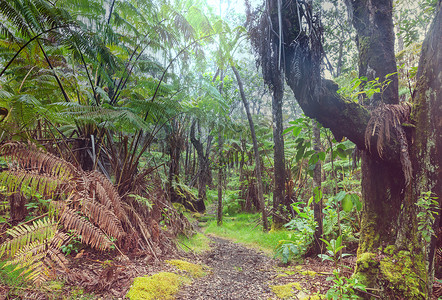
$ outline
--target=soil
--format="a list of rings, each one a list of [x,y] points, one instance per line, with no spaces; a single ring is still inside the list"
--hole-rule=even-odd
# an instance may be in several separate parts
[[[177,299],[275,299],[274,294],[267,283],[277,275],[274,268],[276,262],[264,254],[224,239],[216,237],[210,237],[213,242],[212,250],[202,255],[202,263],[210,267],[212,272],[208,276],[195,280],[192,285],[187,286],[182,289],[177,296]]]

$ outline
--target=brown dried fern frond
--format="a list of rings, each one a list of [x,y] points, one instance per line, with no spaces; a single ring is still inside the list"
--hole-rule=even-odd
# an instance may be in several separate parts
[[[149,243],[149,239],[151,238],[151,235],[149,230],[146,225],[146,223],[143,219],[136,211],[132,206],[126,203],[122,203],[127,217],[126,223],[130,224],[131,227],[136,227],[143,237],[145,242],[145,243]]]
[[[60,220],[60,222],[66,230],[73,230],[77,232],[81,237],[81,241],[85,244],[89,245],[94,248],[101,250],[107,250],[111,248],[112,243],[99,228],[95,227],[92,223],[86,220],[78,214],[76,210],[70,208],[63,202],[59,201],[52,204],[56,206]]]
[[[79,175],[78,174],[78,169],[70,163],[49,153],[45,153],[40,149],[39,149],[33,144],[26,144],[15,142],[17,143],[5,143],[0,149],[0,156],[3,156],[17,163],[21,169],[29,170],[33,170],[37,172],[56,177],[63,180],[67,180]]]
[[[407,185],[411,182],[412,176],[412,168],[408,150],[408,141],[402,124],[408,122],[411,110],[411,104],[407,103],[392,105],[394,104],[389,104],[387,105],[383,104],[373,111],[370,119],[367,125],[365,133],[365,143],[368,150],[372,152],[373,144],[372,146],[373,137],[376,136],[376,150],[380,157],[383,158],[383,151],[387,143],[389,143],[393,133],[395,134],[400,144],[400,158],[405,179]]]
[[[97,225],[101,229],[108,235],[119,239],[125,236],[125,233],[120,220],[118,218],[112,211],[108,209],[103,205],[88,198],[84,198],[81,202],[81,211],[84,215],[88,217],[90,221]]]
[[[94,171],[87,174],[87,178],[91,180],[93,184],[95,193],[97,198],[98,198],[99,202],[107,207],[111,207],[116,215],[120,218],[121,216],[122,210],[121,206],[122,200],[113,184],[102,174],[98,172]]]

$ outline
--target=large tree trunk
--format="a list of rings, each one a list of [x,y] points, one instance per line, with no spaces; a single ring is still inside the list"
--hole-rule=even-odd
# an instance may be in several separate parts
[[[236,77],[240,92],[241,98],[243,102],[246,112],[251,132],[253,142],[253,146],[255,157],[255,162],[256,166],[255,169],[256,173],[257,185],[258,200],[262,214],[263,228],[264,231],[268,231],[268,225],[267,214],[263,194],[263,188],[261,174],[261,162],[259,152],[258,145],[255,132],[253,120],[250,111],[249,104],[245,96],[243,85],[240,75],[238,71],[234,65],[230,65]]]
[[[441,10],[442,2],[439,0],[437,8],[437,14],[427,37],[422,47],[422,54],[420,58],[417,76],[418,80],[417,85],[413,99],[412,121],[416,124],[416,128],[413,132],[412,139],[414,142],[411,146],[410,154],[414,173],[414,179],[406,192],[405,199],[415,200],[425,192],[431,192],[432,197],[437,197],[439,202],[439,207],[442,207],[442,89],[442,38],[442,14]],[[429,276],[428,285],[431,289],[434,270],[434,263],[435,245],[436,237],[433,235],[428,259],[429,265]],[[437,216],[435,226],[438,230],[440,216]]]
[[[330,81],[319,79],[320,48],[317,31],[313,28],[310,35],[306,35],[302,32],[289,32],[283,35],[288,38],[284,41],[286,58],[285,63],[286,78],[305,114],[316,119],[326,127],[330,128],[338,140],[345,135],[362,150],[362,193],[363,203],[361,235],[355,275],[359,279],[383,299],[427,299],[429,294],[428,285],[430,281],[427,270],[427,261],[433,261],[424,250],[425,246],[418,228],[416,202],[421,192],[430,191],[434,197],[442,198],[442,152],[442,139],[441,70],[442,64],[440,51],[442,35],[440,9],[441,1],[439,1],[436,18],[427,38],[424,43],[418,72],[419,78],[413,105],[412,120],[417,128],[410,129],[413,139],[409,139],[410,148],[401,146],[399,132],[404,130],[399,124],[396,132],[392,132],[392,138],[384,144],[382,159],[375,149],[372,153],[366,149],[365,132],[370,120],[370,112],[359,104],[343,100],[336,92],[337,86]],[[392,0],[371,0],[367,1],[349,0],[355,17],[354,24],[357,30],[360,54],[360,74],[383,78],[396,70],[393,45],[393,25],[391,19]],[[393,77],[393,81],[382,96],[373,97],[372,105],[382,101],[389,104],[398,103],[397,88],[397,79]],[[283,1],[284,13],[283,19],[292,24],[298,24],[297,8],[289,6],[299,5],[298,1],[293,2]],[[413,169],[411,184],[405,184],[403,152],[409,151]],[[382,132],[378,129],[370,139],[376,141]],[[306,4],[303,8],[309,10]],[[277,28],[276,22],[273,27]]]
[[[359,55],[359,76],[367,76],[368,81],[373,80],[379,76],[379,82],[383,82],[388,74],[392,74],[397,72],[396,62],[394,52],[394,43],[395,37],[393,23],[393,0],[345,0],[352,18],[353,24],[357,32],[357,43]],[[396,74],[388,78],[392,80],[383,94],[375,94],[370,104],[376,106],[381,102],[389,104],[396,104],[399,102],[398,89],[398,76]]]

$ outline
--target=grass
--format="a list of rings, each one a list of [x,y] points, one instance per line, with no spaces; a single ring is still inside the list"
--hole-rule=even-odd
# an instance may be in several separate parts
[[[274,252],[275,248],[280,240],[289,240],[292,234],[286,230],[271,231],[267,233],[264,233],[261,225],[255,226],[260,217],[260,213],[254,214],[241,213],[230,217],[223,217],[223,226],[217,226],[215,219],[208,222],[205,228],[205,233],[227,238],[243,244],[263,251],[266,253],[270,254]]]
[[[210,250],[210,239],[208,238],[204,235],[200,233],[196,233],[196,234],[189,238],[183,235],[178,236],[178,244],[177,244],[183,251],[188,252],[192,251],[196,253],[201,253]]]

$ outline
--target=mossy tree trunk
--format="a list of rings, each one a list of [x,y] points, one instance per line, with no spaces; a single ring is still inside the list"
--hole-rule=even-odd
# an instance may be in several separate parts
[[[383,299],[428,299],[432,270],[428,270],[427,262],[434,259],[425,250],[424,243],[418,228],[416,203],[422,192],[431,191],[434,197],[442,198],[442,152],[442,121],[441,72],[442,64],[440,51],[442,34],[440,9],[441,1],[439,0],[435,20],[423,45],[418,74],[419,78],[415,92],[411,119],[415,128],[407,129],[408,147],[413,168],[411,184],[406,185],[401,162],[401,148],[397,137],[393,133],[389,142],[385,144],[382,158],[374,151],[366,150],[365,132],[370,119],[370,112],[365,106],[344,100],[336,93],[338,86],[331,81],[319,78],[318,34],[307,35],[302,32],[290,32],[291,28],[284,28],[285,73],[287,82],[293,91],[298,102],[306,115],[316,119],[324,126],[330,128],[338,141],[345,136],[355,143],[362,152],[362,193],[363,203],[361,235],[355,275]],[[369,79],[379,77],[381,82],[386,75],[396,71],[393,43],[392,0],[347,0],[355,19],[354,24],[358,32],[360,75],[368,75]],[[394,75],[393,80],[383,94],[371,99],[370,108],[382,101],[387,104],[398,104],[397,79]],[[288,24],[298,24],[297,8],[289,9],[298,2],[283,1],[283,7],[288,7],[283,13],[282,19]],[[276,6],[276,1],[269,1],[268,6],[271,12]],[[371,138],[376,141],[378,134]],[[275,21],[272,28],[277,28]],[[305,5],[305,10],[311,9]]]
[[[442,14],[441,10],[442,6],[442,1],[438,0],[437,13],[429,32],[422,46],[422,54],[420,58],[417,76],[418,79],[416,88],[413,98],[413,108],[411,114],[411,120],[416,126],[411,138],[414,142],[411,147],[410,156],[414,172],[414,180],[406,192],[406,199],[415,199],[426,192],[431,192],[432,197],[437,197],[440,208],[442,203],[442,94]],[[430,278],[428,286],[431,287],[434,271],[434,260],[436,241],[436,237],[433,235],[428,260],[429,264],[428,271]],[[439,227],[440,213],[436,219],[435,228]]]

